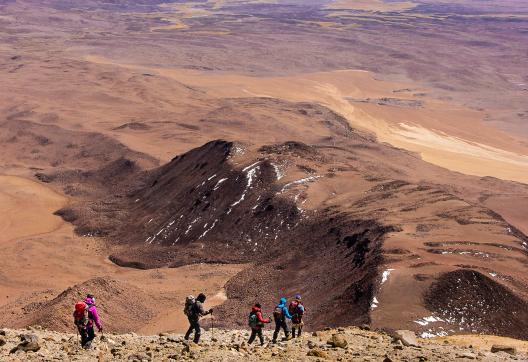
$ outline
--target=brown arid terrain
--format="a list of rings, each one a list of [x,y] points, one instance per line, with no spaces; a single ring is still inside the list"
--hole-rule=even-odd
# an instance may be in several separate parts
[[[218,326],[242,337],[251,304],[260,300],[268,313],[280,297],[301,293],[307,306],[306,327],[308,331],[367,324],[380,331],[411,330],[440,344],[424,348],[451,354],[464,353],[452,346],[480,346],[488,352],[494,339],[481,334],[528,340],[528,58],[528,5],[521,0],[303,1],[204,1],[120,0],[116,1],[0,0],[0,299],[0,326],[15,329],[36,325],[62,333],[72,333],[72,305],[86,293],[95,293],[107,332],[138,333],[129,340],[138,351],[153,341],[152,333],[181,333],[188,325],[182,310],[186,295],[206,292]],[[370,355],[373,360],[394,351],[386,335],[367,332],[379,340],[379,353]],[[58,351],[71,336],[40,332],[52,336],[48,350]],[[229,350],[208,340],[211,360],[228,356]],[[289,344],[281,351],[266,350],[261,358],[287,357]],[[292,354],[306,359],[307,347],[302,344]],[[467,351],[484,360],[502,357]],[[353,359],[354,354],[332,355],[328,358]],[[405,358],[419,358],[415,350]]]

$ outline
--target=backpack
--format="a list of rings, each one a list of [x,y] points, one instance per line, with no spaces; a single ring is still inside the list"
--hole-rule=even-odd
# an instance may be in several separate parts
[[[192,295],[188,295],[190,296],[186,297],[184,310],[184,314],[189,317],[190,316],[194,315],[194,308],[196,301],[194,296]]]
[[[289,311],[292,316],[292,323],[297,324],[301,323],[304,312],[303,308],[300,308],[303,306],[302,302],[292,302],[289,307]]]
[[[283,312],[282,307],[276,306],[273,313],[274,319],[278,321],[283,319]]]
[[[73,312],[74,320],[74,324],[77,326],[85,326],[88,324],[89,318],[89,309],[88,305],[84,302],[80,301],[75,304],[74,314]]]
[[[258,317],[257,317],[256,313],[252,312],[249,314],[248,321],[248,325],[253,329],[258,327],[259,325]]]

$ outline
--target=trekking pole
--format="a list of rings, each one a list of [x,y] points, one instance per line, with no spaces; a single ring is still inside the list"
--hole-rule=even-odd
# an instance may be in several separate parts
[[[79,347],[79,333],[80,335],[78,327],[76,327],[76,338],[77,336],[76,341],[77,341],[76,346],[77,350]]]
[[[211,312],[211,333],[212,337],[210,338],[214,339],[214,319],[213,312]]]

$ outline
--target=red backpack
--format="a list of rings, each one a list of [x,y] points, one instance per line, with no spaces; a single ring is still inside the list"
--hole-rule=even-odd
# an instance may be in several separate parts
[[[289,312],[291,316],[292,314],[292,322],[295,324],[301,323],[302,318],[304,313],[302,308],[299,307],[303,306],[303,305],[301,301],[292,301],[289,306]]]
[[[73,314],[74,318],[74,322],[76,326],[85,326],[88,324],[89,316],[89,308],[85,302],[81,301],[80,301],[75,304],[75,309]]]

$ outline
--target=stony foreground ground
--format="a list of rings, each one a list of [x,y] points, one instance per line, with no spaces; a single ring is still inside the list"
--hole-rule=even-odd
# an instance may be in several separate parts
[[[499,346],[502,351],[493,352],[489,349],[482,349],[477,346],[463,347],[455,345],[446,341],[440,342],[421,340],[416,341],[413,334],[399,333],[388,334],[352,327],[348,328],[328,329],[324,331],[304,334],[302,338],[261,346],[247,345],[248,331],[234,330],[216,330],[206,332],[200,345],[184,342],[182,335],[164,333],[152,336],[140,336],[133,333],[119,335],[109,334],[97,337],[91,350],[83,350],[78,347],[76,335],[35,329],[19,330],[0,330],[0,361],[166,361],[195,359],[202,361],[266,361],[273,360],[296,361],[320,361],[324,360],[343,361],[467,361],[475,360],[486,361],[528,360],[525,349],[517,350],[513,347]],[[265,332],[266,341],[270,340],[270,331]]]

